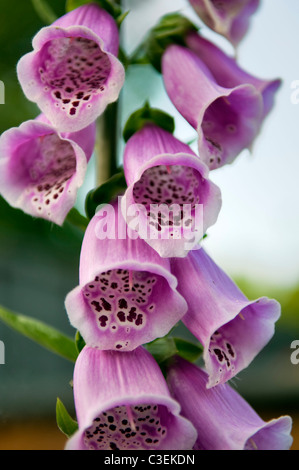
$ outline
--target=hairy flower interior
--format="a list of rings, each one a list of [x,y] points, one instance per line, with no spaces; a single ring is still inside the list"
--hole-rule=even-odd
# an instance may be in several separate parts
[[[44,85],[44,92],[50,92],[57,108],[59,108],[70,116],[74,116],[79,112],[82,107],[90,108],[92,95],[98,94],[104,92],[107,79],[110,75],[111,67],[110,61],[108,57],[94,41],[80,37],[62,37],[50,41],[45,44],[41,52],[39,72],[41,81]]]
[[[201,183],[202,179],[198,171],[190,167],[175,165],[168,166],[162,165],[146,169],[141,177],[135,184],[133,190],[134,203],[141,204],[145,207],[149,221],[149,225],[159,232],[166,228],[170,229],[184,224],[185,227],[192,226],[195,206],[200,203],[202,186]],[[184,206],[189,206],[190,210],[187,217],[183,210]]]
[[[167,434],[167,427],[172,416],[168,411],[166,407],[161,405],[142,404],[130,407],[130,412],[128,416],[128,407],[124,406],[118,406],[108,411],[104,412],[94,420],[93,425],[86,430],[84,434],[84,444],[91,450],[125,450],[129,449],[136,450],[145,450],[158,448]]]
[[[66,189],[67,183],[74,174],[76,170],[76,158],[74,150],[70,143],[60,139],[57,134],[49,134],[29,141],[22,145],[17,150],[17,154],[16,158],[18,162],[17,177],[21,180],[26,181],[27,191],[33,205],[41,216],[44,211],[50,216],[51,209],[59,200],[61,196]]]

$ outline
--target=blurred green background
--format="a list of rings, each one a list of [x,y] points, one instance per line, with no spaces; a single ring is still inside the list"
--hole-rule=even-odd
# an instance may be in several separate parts
[[[36,220],[11,207],[0,197],[0,304],[12,310],[40,319],[71,336],[75,333],[68,321],[64,307],[64,297],[78,282],[78,269],[82,232],[67,222],[61,228],[42,220]],[[23,430],[36,419],[47,437],[47,432],[43,427],[45,421],[54,430],[56,396],[60,397],[69,410],[73,413],[73,402],[71,384],[73,364],[52,354],[0,323],[0,338],[5,344],[5,365],[0,365],[0,448],[9,448],[10,444],[2,437],[8,433],[20,432],[12,426],[20,423]],[[264,418],[275,418],[282,414],[289,414],[294,417],[296,431],[299,412],[299,366],[292,365],[290,360],[292,340],[299,339],[299,284],[290,283],[290,287],[284,283],[280,286],[264,281],[255,281],[246,277],[246,265],[243,272],[234,279],[250,299],[265,295],[276,298],[282,305],[282,316],[278,323],[274,338],[249,367],[234,380],[233,384],[237,389]],[[25,99],[16,77],[16,63],[23,54],[31,50],[31,38],[45,24],[37,14],[30,0],[0,0],[0,79],[5,83],[5,104],[0,106],[0,133],[28,119],[34,118],[38,113],[36,106]],[[144,97],[152,91],[157,96],[156,85],[160,79],[157,74],[146,67],[140,71],[142,85],[136,86],[136,70],[130,71],[122,96],[123,110],[123,123],[129,113],[143,103]],[[82,213],[84,197],[87,191],[94,183],[94,162],[91,161],[85,183],[79,194],[77,207]],[[48,0],[57,17],[64,13],[65,2],[61,0]],[[55,442],[55,431],[48,438],[53,440],[53,447],[63,445],[63,438]],[[294,448],[299,449],[299,440],[296,436]],[[132,7],[137,4],[133,0],[126,2]],[[143,83],[148,79],[148,87]],[[172,9],[170,1],[167,8]],[[135,100],[131,99],[135,92]],[[34,436],[34,428],[30,428]]]

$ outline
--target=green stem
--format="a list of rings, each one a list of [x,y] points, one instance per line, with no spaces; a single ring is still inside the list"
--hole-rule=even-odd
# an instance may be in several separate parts
[[[97,131],[96,154],[97,158],[96,177],[96,183],[98,187],[105,182],[117,172],[117,160],[118,134],[118,102],[109,105],[103,115],[99,119],[97,125]]]
[[[102,116],[98,119],[97,126],[96,157],[97,162],[96,165],[96,185],[99,186],[106,182],[107,180],[117,172],[118,162],[117,163],[119,133],[118,129],[119,100],[109,105]],[[115,3],[121,6],[121,0],[115,0]]]

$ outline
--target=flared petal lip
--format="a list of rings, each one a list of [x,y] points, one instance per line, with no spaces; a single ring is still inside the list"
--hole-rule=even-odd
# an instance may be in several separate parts
[[[121,203],[123,216],[126,220],[126,208],[131,204],[136,204],[133,197],[133,191],[135,183],[139,180],[144,172],[148,169],[156,166],[165,165],[167,166],[176,165],[188,166],[193,168],[199,172],[202,178],[208,181],[210,190],[214,194],[210,194],[211,198],[208,205],[208,217],[204,217],[204,223],[203,232],[205,232],[208,227],[216,223],[222,204],[221,191],[213,182],[208,179],[209,174],[209,170],[206,164],[195,155],[184,153],[178,153],[176,154],[164,154],[158,155],[147,162],[138,169],[136,174],[136,178],[127,189],[122,199]],[[183,257],[187,255],[187,252],[181,246],[182,250],[178,256]],[[164,244],[163,242],[172,240],[159,240]]]
[[[104,270],[123,269],[146,271],[162,276],[168,283],[170,291],[169,292],[172,296],[173,308],[170,316],[164,307],[161,311],[161,316],[165,317],[165,322],[164,319],[161,325],[154,322],[150,328],[148,327],[135,338],[127,338],[130,342],[130,346],[127,346],[126,351],[131,351],[142,344],[148,343],[159,337],[166,335],[175,324],[184,316],[187,311],[187,303],[181,294],[176,290],[177,280],[173,275],[164,268],[153,263],[137,263],[133,259],[128,261],[105,266]],[[70,322],[76,329],[80,331],[87,344],[92,347],[102,350],[109,350],[114,349],[115,340],[112,334],[106,335],[106,341],[104,341],[102,336],[96,325],[96,320],[93,312],[85,304],[83,296],[83,288],[86,284],[81,284],[74,288],[66,297],[65,302],[65,306]],[[94,271],[94,277],[100,273]],[[89,282],[93,281],[90,278]]]
[[[39,107],[53,125],[57,127],[62,132],[74,132],[83,129],[93,122],[105,109],[108,104],[117,100],[120,91],[124,83],[125,75],[124,68],[120,61],[112,54],[106,51],[103,40],[87,27],[83,26],[72,26],[68,28],[64,28],[52,26],[48,26],[41,29],[34,38],[32,43],[34,50],[24,55],[19,61],[17,65],[17,75],[25,95],[29,100],[37,103]],[[49,41],[64,37],[83,37],[94,41],[108,57],[111,65],[111,70],[108,78],[105,84],[106,90],[103,94],[93,95],[92,101],[93,105],[88,114],[88,118],[66,118],[64,112],[53,107],[51,101],[45,93],[45,84],[42,83],[39,74],[39,68],[38,55],[43,46]]]
[[[55,133],[59,136],[61,140],[69,143],[74,149],[76,157],[76,169],[75,173],[70,179],[67,191],[67,196],[64,202],[63,211],[59,210],[60,202],[55,206],[59,209],[54,211],[49,218],[45,213],[42,217],[58,225],[62,225],[68,212],[73,206],[75,202],[77,189],[83,184],[85,174],[87,166],[87,161],[85,153],[77,143],[72,140],[61,135],[51,125],[41,121],[30,120],[23,123],[18,127],[11,128],[3,133],[1,137],[0,152],[3,156],[0,163],[1,173],[1,193],[9,203],[13,207],[21,209],[28,214],[33,215],[31,211],[24,207],[24,199],[26,195],[22,191],[17,199],[5,191],[3,192],[6,170],[6,168],[14,151],[19,147],[21,139],[23,143],[34,138]],[[11,189],[11,183],[7,182],[8,190]]]
[[[76,25],[88,27],[104,40],[107,49],[113,54],[117,56],[119,45],[119,36],[117,24],[114,19],[106,10],[102,8],[95,2],[90,3],[84,2],[86,3],[80,6],[60,17],[52,23],[51,27],[60,27],[65,28]]]
[[[292,428],[292,418],[289,416],[282,416],[276,419],[273,419],[266,423],[255,431],[252,435],[247,438],[246,442],[244,442],[244,447],[249,440],[254,438],[255,435],[259,432],[263,430],[265,430],[278,425],[283,425],[284,427],[285,440],[286,442],[285,448],[281,449],[282,450],[287,450],[292,446],[293,440],[292,436],[290,435]]]
[[[276,322],[279,318],[281,313],[281,309],[280,305],[276,300],[267,298],[268,297],[262,297],[255,300],[249,301],[244,299],[244,301],[240,300],[235,301],[236,305],[236,309],[234,312],[230,312],[228,315],[227,321],[224,323],[220,321],[219,323],[216,322],[213,326],[214,329],[215,327],[215,331],[220,328],[224,326],[225,324],[229,323],[233,320],[246,308],[255,304],[260,303],[268,304],[271,303],[276,306],[276,311],[272,314],[271,321]]]
[[[156,156],[148,161],[143,165],[139,167],[137,171],[135,181],[131,183],[133,185],[137,182],[145,171],[150,168],[161,165],[182,165],[189,166],[199,171],[199,172],[203,178],[208,178],[209,173],[209,169],[206,164],[199,159],[196,154],[180,153],[173,154],[165,153]],[[126,167],[124,166],[125,175],[126,173]]]
[[[245,91],[259,102],[259,112],[256,118],[256,126],[258,130],[262,121],[263,113],[263,100],[262,93],[258,90],[251,84],[242,84],[237,86],[233,88],[224,88],[218,85],[214,81],[214,86],[218,96],[215,97],[208,102],[206,104],[201,110],[198,117],[198,124],[197,131],[200,136],[202,136],[203,132],[201,128],[202,121],[207,108],[211,106],[213,102],[220,98],[225,97],[227,98],[233,94],[239,91]]]
[[[84,421],[79,424],[79,429],[68,441],[65,448],[67,450],[84,449],[83,437],[84,433],[92,424],[93,420],[103,412],[118,406],[135,406],[144,403],[161,405],[167,407],[170,412],[179,420],[190,428],[190,434],[194,435],[193,439],[196,440],[197,436],[197,432],[191,422],[182,416],[180,416],[181,407],[180,407],[179,403],[170,397],[151,393],[153,394],[146,394],[138,395],[138,397],[130,395],[124,396],[120,399],[116,397],[94,408],[89,410],[89,412],[84,415]]]
[[[219,324],[215,323],[213,327],[213,333],[222,327],[234,320],[244,309],[257,303],[261,303],[268,304],[272,303],[273,309],[271,313],[271,319],[269,318],[273,326],[273,334],[275,328],[274,323],[279,319],[281,312],[281,306],[276,300],[265,297],[260,298],[252,301],[236,301],[236,311],[231,313],[230,318],[224,323],[220,321]],[[215,381],[216,374],[212,374],[212,369],[210,366],[211,362],[209,349],[210,345],[211,335],[203,344],[204,349],[203,356],[204,361],[209,375],[209,379],[207,385],[208,389],[218,385]],[[256,351],[255,355],[251,354],[249,359],[243,364],[241,369],[234,372],[234,376],[235,375],[242,370],[247,367],[258,353],[260,351]],[[271,337],[267,337],[267,341],[265,341],[265,346],[269,341]],[[275,305],[275,311],[273,310]],[[240,356],[240,350],[239,353]]]
[[[226,97],[227,98],[239,92],[246,92],[251,98],[255,100],[256,110],[256,116],[250,118],[252,131],[247,143],[244,142],[243,147],[237,154],[234,153],[228,157],[223,158],[223,161],[220,167],[224,165],[233,163],[242,150],[247,149],[251,149],[253,143],[255,139],[259,134],[263,119],[265,117],[264,110],[264,103],[262,93],[256,89],[252,84],[243,84],[231,89],[226,89],[222,88],[222,93],[216,98],[210,101],[205,107],[201,109],[198,120],[197,132],[198,134],[198,144],[199,152],[202,156],[203,159],[208,161],[209,157],[205,151],[205,143],[206,141],[202,127],[202,123],[205,113],[211,104],[220,98]],[[213,165],[213,162],[210,167],[210,171],[216,169],[220,166],[216,165],[216,159]],[[219,92],[221,89],[218,85]]]

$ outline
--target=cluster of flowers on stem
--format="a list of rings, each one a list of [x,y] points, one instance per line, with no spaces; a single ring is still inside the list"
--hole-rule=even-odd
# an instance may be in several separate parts
[[[167,93],[177,109],[198,133],[198,154],[153,120],[148,119],[130,136],[125,148],[123,165],[127,186],[119,204],[115,201],[99,210],[90,221],[84,236],[80,260],[79,285],[67,295],[65,305],[70,322],[81,334],[86,344],[76,362],[73,382],[75,403],[79,429],[67,442],[66,449],[130,449],[205,450],[228,449],[288,449],[291,445],[291,419],[285,416],[265,423],[227,382],[249,365],[273,336],[275,323],[281,314],[277,301],[264,297],[250,301],[200,246],[198,236],[189,238],[197,230],[196,207],[202,207],[200,234],[216,223],[221,207],[221,191],[209,178],[210,171],[232,162],[243,149],[250,148],[273,104],[280,80],[261,80],[242,70],[234,60],[192,28],[185,33],[183,44],[168,44],[161,57],[161,71]],[[118,58],[119,34],[115,19],[96,4],[90,3],[77,8],[41,30],[33,39],[33,50],[20,59],[17,69],[19,81],[27,98],[37,104],[41,112],[37,118],[5,132],[0,139],[0,193],[12,205],[36,217],[41,217],[60,225],[75,202],[77,190],[83,182],[87,165],[94,149],[96,133],[95,122],[109,104],[117,100],[124,82],[124,68]],[[204,23],[236,45],[246,33],[250,17],[258,6],[259,0],[232,0],[225,2],[209,0],[189,0]],[[204,370],[177,354],[164,363],[165,375],[145,345],[168,334],[180,320],[203,346]],[[138,225],[132,228],[129,207],[136,206],[142,209]],[[179,215],[169,217],[169,207],[179,207]],[[187,204],[190,209],[187,220],[180,215]],[[143,228],[148,225],[151,236]],[[121,236],[129,230],[131,236]],[[158,213],[151,210],[158,205]]]

